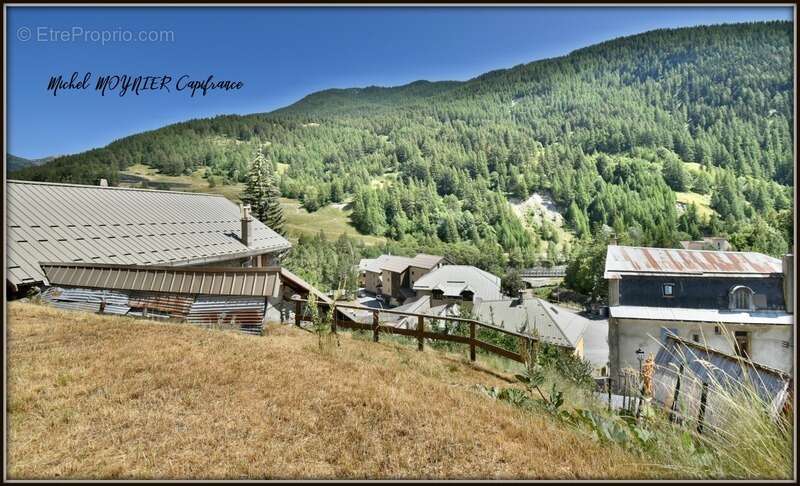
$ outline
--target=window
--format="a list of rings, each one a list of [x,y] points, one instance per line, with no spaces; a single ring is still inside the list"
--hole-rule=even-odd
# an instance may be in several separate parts
[[[736,286],[731,289],[730,293],[729,308],[732,310],[753,310],[753,296],[754,292],[749,288],[745,286]]]
[[[699,342],[699,335],[697,334],[693,334],[692,337],[693,342]]]
[[[662,295],[665,297],[673,297],[674,295],[674,284],[672,283],[664,283],[662,287]]]
[[[721,335],[721,330],[719,326],[715,326],[714,329],[715,334],[717,335]]]
[[[735,348],[736,354],[744,358],[749,358],[749,333],[745,331],[735,331]]]

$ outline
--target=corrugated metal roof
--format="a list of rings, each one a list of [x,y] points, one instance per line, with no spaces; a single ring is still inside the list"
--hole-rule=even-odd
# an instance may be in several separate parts
[[[256,325],[259,330],[264,317],[265,301],[264,297],[222,296],[215,296],[201,295],[195,299],[186,317],[187,321],[194,324],[211,325],[219,324],[224,325],[234,324],[251,328]],[[257,329],[248,329],[254,331]]]
[[[636,247],[609,245],[607,251],[604,277],[609,279],[628,274],[673,274],[701,276],[705,275],[712,276],[726,275],[767,276],[782,272],[782,260],[759,253],[748,252],[714,251]]]
[[[719,323],[793,325],[793,315],[782,311],[735,311],[710,309],[674,308],[639,306],[613,306],[609,308],[611,317],[618,318],[649,320]]]
[[[106,290],[74,288],[66,288],[50,287],[42,293],[43,300],[61,309],[74,310],[79,310],[91,312],[100,312],[101,303],[106,303],[102,311],[107,314],[125,315],[130,309],[128,294]]]
[[[415,282],[413,287],[415,291],[439,289],[450,292],[453,288],[468,289],[473,292],[475,298],[483,300],[499,300],[502,296],[500,289],[500,278],[473,266],[457,265],[444,265],[423,276]]]
[[[8,243],[7,247],[8,279],[14,285],[44,281],[44,276],[38,264],[45,261],[131,264],[136,265],[185,265],[272,252],[290,248],[289,242],[257,220],[252,221],[253,242],[249,248],[240,241],[241,224],[239,207],[222,196],[196,193],[35,182],[11,180],[6,183]]]
[[[190,294],[252,296],[270,297],[274,295],[278,287],[279,267],[269,267],[239,268],[235,267],[171,267],[157,266],[67,263],[52,263],[46,262],[41,264],[51,285],[169,293]]]
[[[185,318],[195,300],[194,295],[184,295],[168,294],[149,292],[133,292],[130,296],[129,303],[130,307],[140,309],[147,309],[148,312],[155,311],[169,314],[174,317]]]

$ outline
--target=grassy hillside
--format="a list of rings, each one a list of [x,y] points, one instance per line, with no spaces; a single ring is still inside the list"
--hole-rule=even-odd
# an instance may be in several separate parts
[[[328,238],[336,238],[343,234],[369,245],[379,244],[385,242],[385,238],[362,234],[355,229],[350,219],[351,209],[345,204],[330,205],[310,213],[297,199],[282,198],[281,202],[286,220],[286,229],[289,237],[294,240],[303,235],[316,235],[322,228]],[[161,174],[157,169],[140,164],[136,164],[121,172],[121,186],[208,193],[222,195],[235,202],[239,202],[244,184],[212,185],[205,176],[206,167],[199,168],[189,175],[173,176]]]
[[[244,184],[211,185],[205,175],[208,168],[204,167],[199,168],[186,175],[175,176],[162,174],[157,169],[141,164],[135,164],[120,172],[120,186],[133,187],[140,187],[153,189],[211,193],[222,195],[233,201],[238,202]]]
[[[293,199],[282,198],[281,202],[286,222],[285,226],[289,235],[295,238],[301,235],[314,235],[323,229],[326,236],[331,239],[335,239],[344,234],[368,245],[374,245],[384,243],[386,238],[362,234],[354,228],[350,219],[352,211],[347,204],[328,205],[314,212],[310,212],[302,206],[301,202]]]
[[[319,353],[314,335],[288,327],[270,327],[263,338],[193,327],[61,311],[31,304],[13,303],[9,307],[8,338],[8,477],[17,479],[72,478],[351,478],[617,478],[650,476],[655,472],[615,446],[595,443],[544,414],[529,413],[474,391],[474,384],[509,386],[500,374],[468,363],[464,357],[431,351],[419,353],[411,347],[365,341],[342,335],[341,347],[329,354]]]

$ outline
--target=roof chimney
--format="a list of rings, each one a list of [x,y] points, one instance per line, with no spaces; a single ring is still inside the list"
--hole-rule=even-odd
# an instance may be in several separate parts
[[[103,178],[101,178],[99,182],[99,186],[104,187],[108,187],[108,183],[107,179]]]
[[[251,209],[250,205],[240,205],[241,221],[241,240],[246,246],[250,247],[252,243],[252,226]]]
[[[783,286],[786,313],[793,313],[794,295],[794,279],[793,256],[792,254],[786,254],[782,259],[783,281]]]

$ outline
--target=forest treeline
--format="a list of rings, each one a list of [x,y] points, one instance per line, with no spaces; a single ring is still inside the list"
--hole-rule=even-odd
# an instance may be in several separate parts
[[[524,199],[535,193],[547,193],[563,211],[569,229],[576,235],[574,251],[601,231],[625,235],[630,244],[668,246],[704,235],[727,235],[737,248],[780,255],[792,245],[793,155],[793,23],[769,22],[658,30],[605,42],[559,57],[487,73],[466,82],[417,82],[401,87],[330,90],[312,94],[293,105],[271,113],[192,120],[118,140],[103,148],[59,158],[43,166],[22,169],[11,176],[24,179],[94,183],[102,176],[117,184],[120,170],[141,162],[169,175],[188,174],[203,166],[215,184],[243,182],[255,153],[260,152],[277,170],[282,196],[299,199],[310,212],[335,201],[351,203],[353,224],[363,233],[384,236],[411,252],[420,247],[465,254],[485,267],[522,266],[570,259],[551,229],[520,221],[507,202],[510,198]],[[695,205],[677,205],[676,192],[710,197],[710,216]]]

